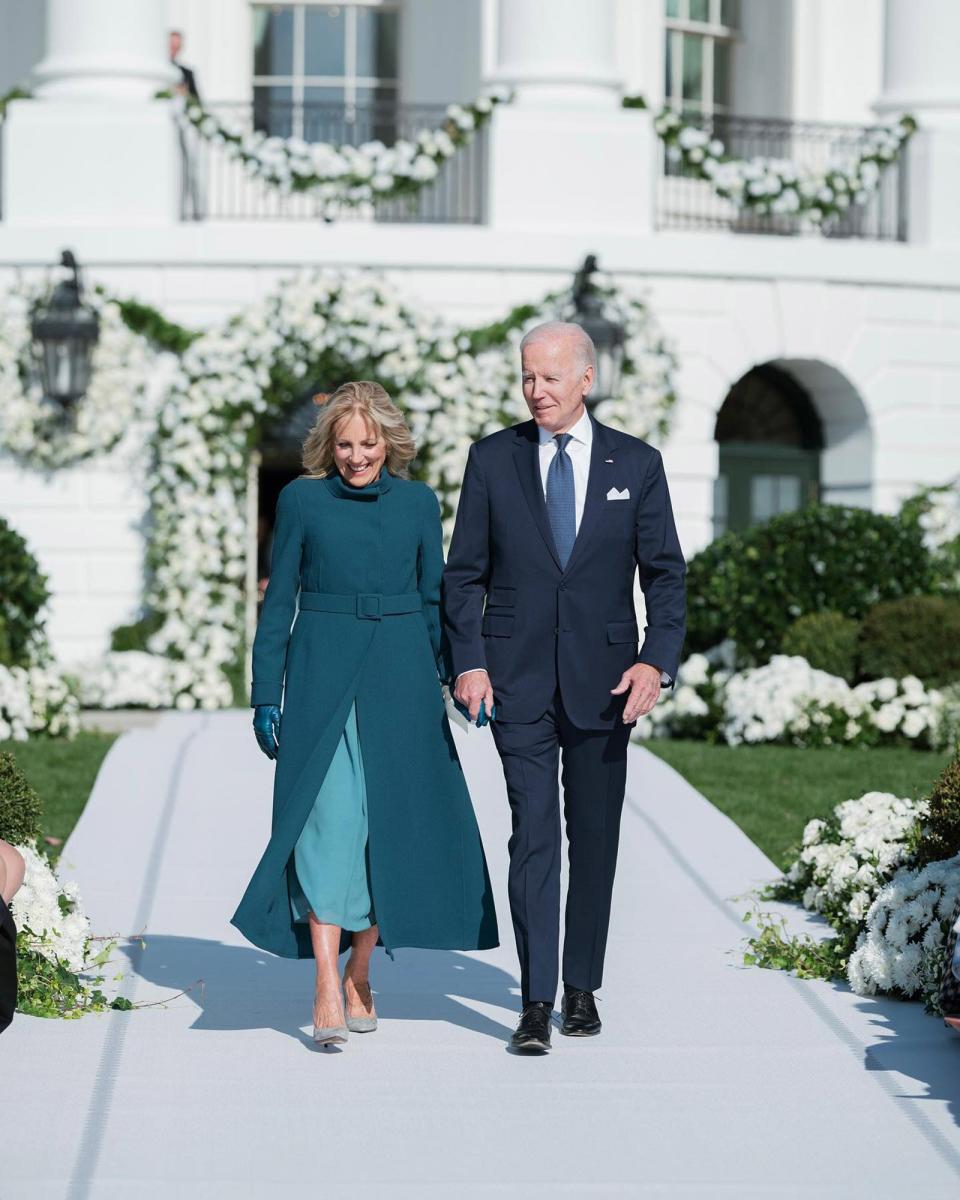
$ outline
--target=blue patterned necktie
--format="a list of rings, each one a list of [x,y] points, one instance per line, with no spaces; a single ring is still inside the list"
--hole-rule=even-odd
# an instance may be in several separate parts
[[[555,544],[562,567],[566,568],[576,537],[575,487],[572,463],[566,451],[566,446],[571,439],[571,433],[556,434],[553,440],[557,443],[557,450],[548,468],[546,491],[546,505]]]

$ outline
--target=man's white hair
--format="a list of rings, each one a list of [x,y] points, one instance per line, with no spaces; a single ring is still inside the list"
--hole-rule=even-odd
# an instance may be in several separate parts
[[[596,368],[596,353],[594,343],[583,327],[573,322],[557,321],[550,321],[538,325],[529,330],[522,339],[520,345],[521,354],[526,346],[536,343],[553,339],[568,338],[574,341],[580,365],[585,370],[588,366]]]

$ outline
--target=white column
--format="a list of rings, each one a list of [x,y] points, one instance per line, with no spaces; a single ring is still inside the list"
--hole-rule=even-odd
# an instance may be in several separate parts
[[[496,108],[490,131],[488,220],[498,228],[542,230],[644,232],[652,227],[656,150],[650,115],[642,110],[624,110],[620,105],[623,87],[616,63],[614,0],[502,0],[489,0],[485,14],[496,26],[490,39],[496,47],[496,60],[488,72],[487,83],[509,86],[514,92],[513,103]]]
[[[960,42],[960,5],[953,0],[885,0],[883,92],[874,107],[881,118],[891,119],[906,111],[917,118],[920,127],[909,144],[907,159],[909,240],[944,245],[960,244],[960,115],[960,78],[956,63],[956,49]]]
[[[157,91],[170,86],[177,78],[167,60],[166,45],[168,32],[164,0],[47,0],[47,54],[33,71],[32,89],[35,96],[45,98],[151,99]]]
[[[517,104],[551,107],[597,107],[614,108],[619,105],[621,81],[616,71],[614,0],[551,0],[547,6],[540,0],[500,0],[497,19],[497,65],[492,73],[492,81],[509,86],[515,90]]]
[[[30,84],[35,98],[10,104],[3,128],[3,213],[8,224],[154,225],[179,219],[180,159],[178,139],[169,103],[152,99],[157,91],[171,86],[178,78],[167,60],[166,0],[46,0],[47,53],[34,71]]]

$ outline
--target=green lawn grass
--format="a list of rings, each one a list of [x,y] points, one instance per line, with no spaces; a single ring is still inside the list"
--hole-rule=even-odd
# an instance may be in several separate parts
[[[42,834],[66,840],[83,810],[104,757],[118,735],[83,731],[73,741],[35,736],[24,742],[10,741],[0,742],[0,751],[11,751],[20,768],[39,796],[42,804]],[[60,846],[49,846],[50,853],[55,857],[59,855]]]
[[[696,788],[729,817],[780,867],[788,866],[808,819],[827,816],[836,804],[869,791],[883,791],[917,799],[928,792],[933,781],[950,760],[949,753],[933,753],[904,748],[840,748],[804,749],[771,745],[729,747],[689,740],[646,740],[641,744],[670,764]]]

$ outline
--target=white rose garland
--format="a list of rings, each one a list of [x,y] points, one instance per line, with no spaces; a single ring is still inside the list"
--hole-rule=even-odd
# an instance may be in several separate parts
[[[710,183],[717,194],[741,210],[751,210],[762,215],[799,215],[816,226],[856,205],[865,204],[878,188],[884,169],[894,162],[918,126],[913,118],[904,114],[892,125],[865,130],[863,146],[819,173],[789,161],[758,156],[748,160],[730,159],[723,142],[695,124],[689,124],[673,109],[665,109],[654,119],[654,128],[667,147],[667,157]]]
[[[186,102],[185,116],[203,138],[221,146],[227,155],[243,164],[251,176],[286,193],[311,193],[320,203],[319,215],[330,218],[358,206],[415,194],[436,179],[442,164],[469,142],[477,131],[489,120],[494,107],[511,99],[509,88],[491,88],[469,105],[449,105],[441,127],[422,130],[411,138],[399,139],[389,147],[377,139],[358,145],[310,142],[298,137],[281,138],[258,131],[248,132],[229,120],[220,119],[195,102]]]

